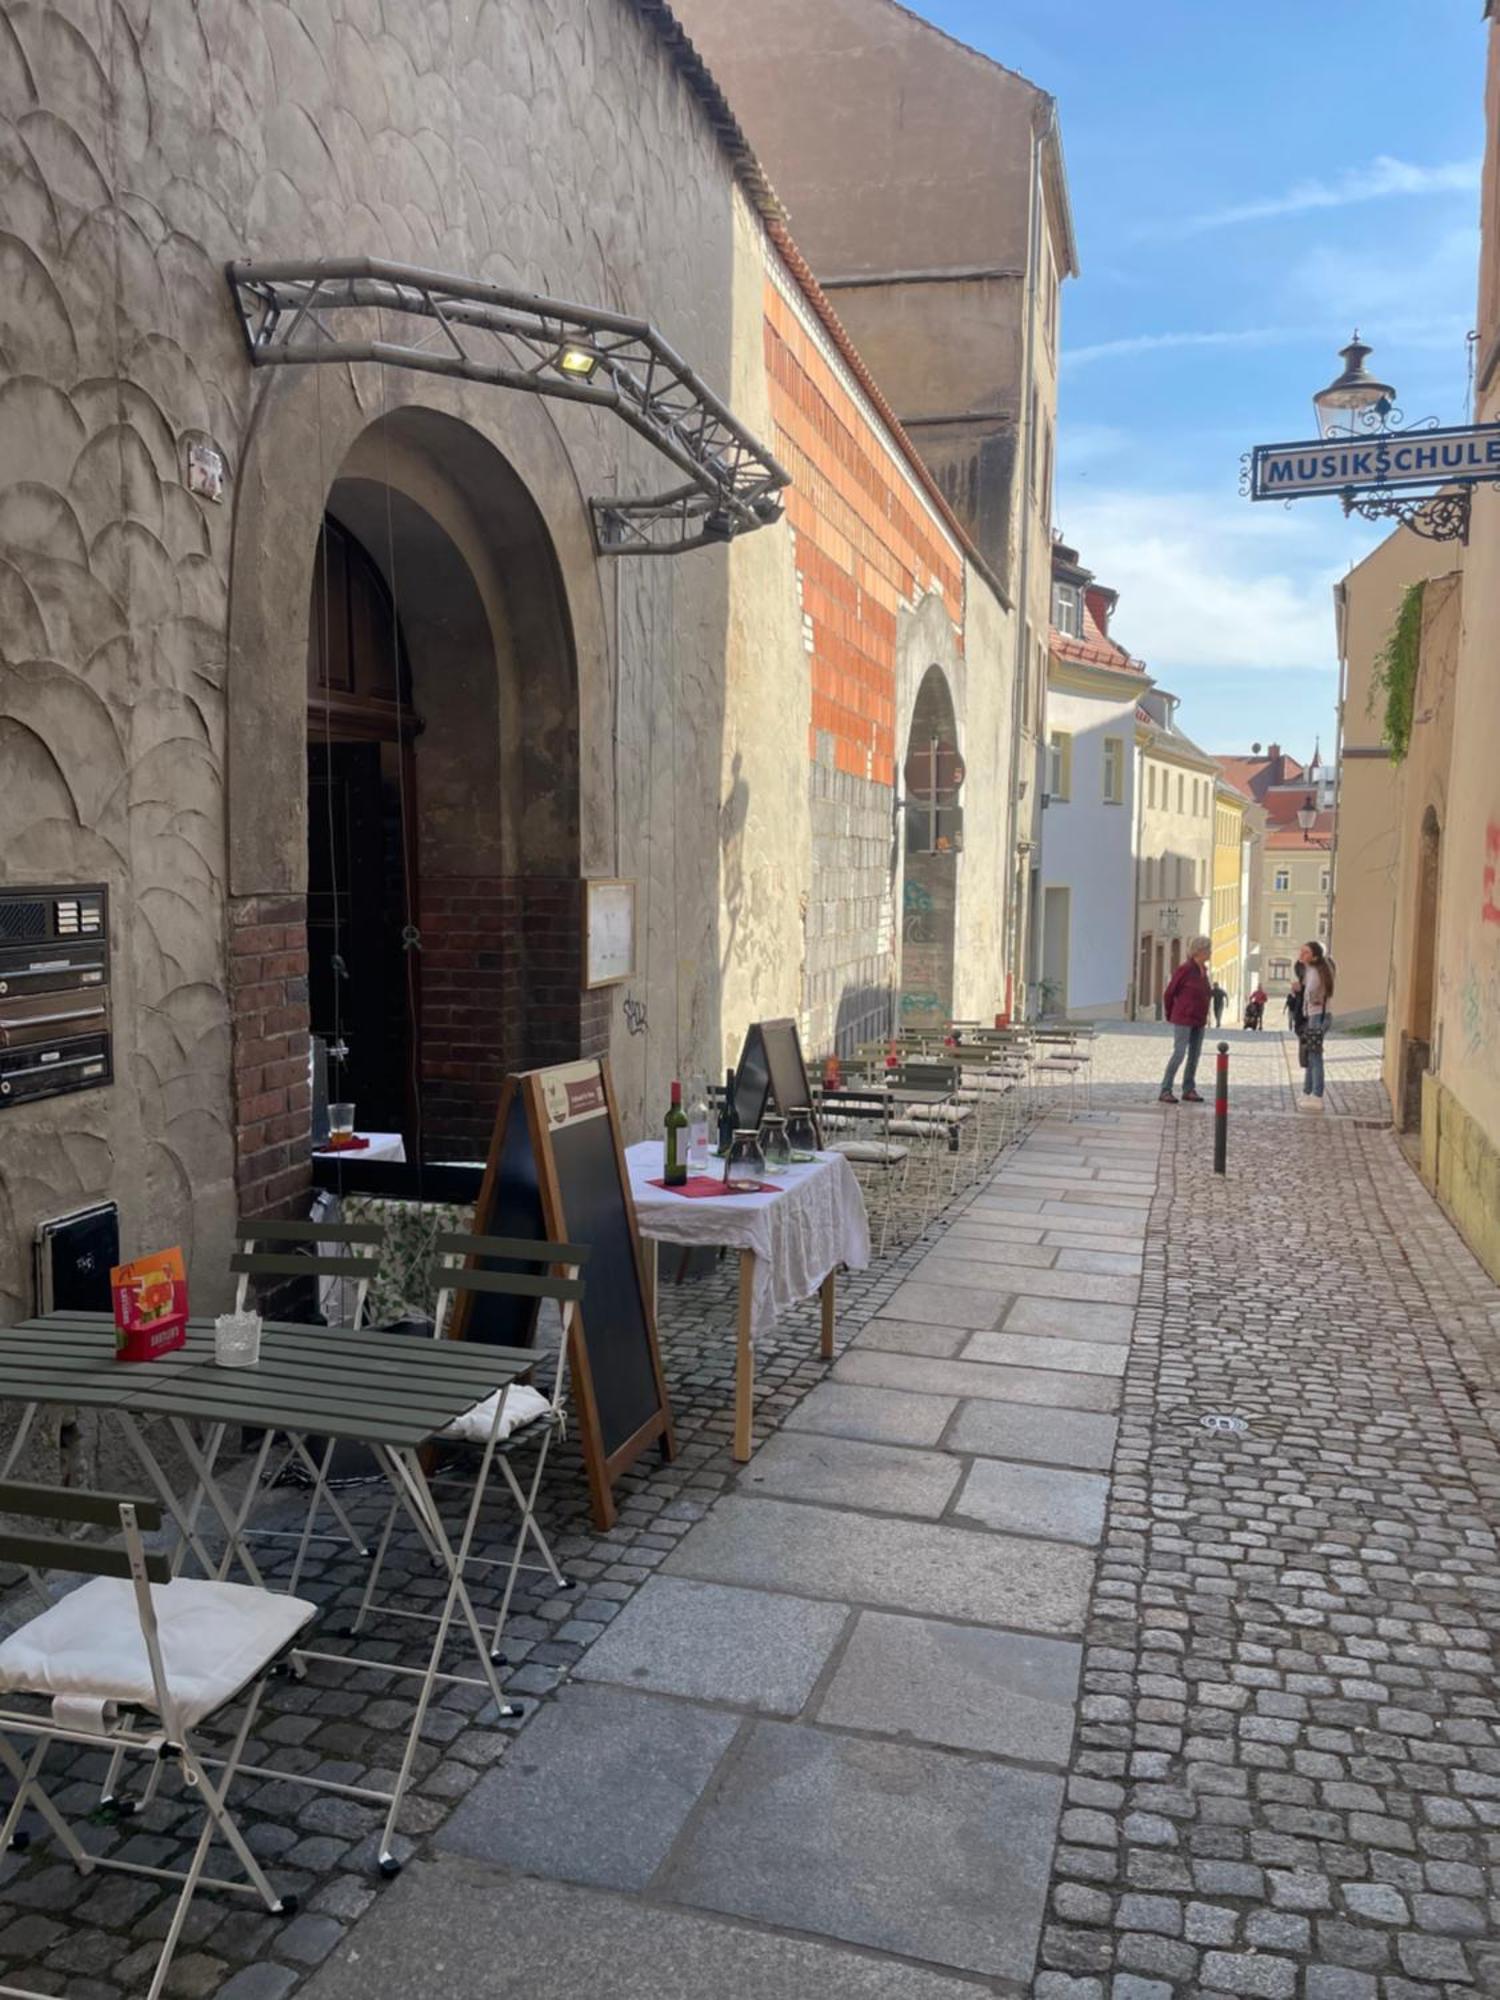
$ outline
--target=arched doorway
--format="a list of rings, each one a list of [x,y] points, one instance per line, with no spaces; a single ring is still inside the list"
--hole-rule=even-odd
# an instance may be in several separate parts
[[[1434,806],[1428,805],[1422,821],[1415,916],[1411,944],[1412,976],[1406,1026],[1401,1041],[1401,1130],[1409,1132],[1421,1131],[1422,1077],[1431,1068],[1441,853],[1441,826]]]
[[[497,451],[467,426],[429,410],[406,408],[377,421],[357,439],[329,488],[312,580],[307,659],[307,864],[310,1027],[333,1051],[329,1092],[355,1101],[360,1129],[400,1133],[407,1159],[482,1159],[506,1071],[593,1052],[597,1037],[579,967],[579,715],[570,631],[551,543],[529,492]]]
[[[958,866],[963,844],[960,796],[964,775],[951,692],[942,668],[932,664],[920,684],[914,707],[903,770],[904,818],[900,1026],[928,1029],[947,1025],[953,1011]]]

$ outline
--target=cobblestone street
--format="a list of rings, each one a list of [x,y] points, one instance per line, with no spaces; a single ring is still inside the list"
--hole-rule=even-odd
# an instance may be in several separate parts
[[[400,1880],[382,1888],[370,1870],[372,1813],[268,1781],[247,1789],[251,1842],[304,1904],[289,1923],[199,1897],[169,1991],[237,2000],[348,2000],[435,1992],[569,2000],[606,1982],[612,1996],[940,2000],[1034,1989],[1040,2000],[1159,2000],[1190,1992],[1304,2000],[1409,2000],[1500,1988],[1492,1867],[1500,1848],[1500,1763],[1492,1634],[1500,1582],[1500,1300],[1371,1113],[1380,1044],[1329,1042],[1330,1114],[1317,1122],[1294,1111],[1295,1044],[1232,1032],[1230,1175],[1211,1175],[1211,1111],[1154,1105],[1167,1030],[1102,1030],[1094,1046],[1093,1112],[1069,1120],[1066,1088],[1044,1102],[1048,1115],[912,1248],[844,1286],[836,1363],[817,1362],[815,1310],[789,1315],[762,1351],[757,1455],[741,1469],[729,1457],[733,1309],[726,1276],[664,1287],[663,1344],[684,1449],[672,1466],[644,1460],[625,1483],[620,1526],[602,1537],[588,1528],[571,1453],[549,1473],[547,1514],[580,1593],[529,1593],[507,1632],[512,1688],[534,1698],[519,1732],[487,1727],[476,1695],[454,1689],[428,1720]],[[164,1919],[152,1884],[81,1882],[40,1833],[0,1883],[4,1977],[81,2000],[129,1995]],[[389,1767],[410,1708],[380,1667],[394,1648],[273,1690],[255,1755],[352,1782]],[[86,1829],[93,1844],[156,1859],[179,1849],[184,1807],[163,1799],[138,1821]],[[329,1555],[312,1589],[332,1609],[358,1591],[356,1567]],[[81,1758],[59,1799],[86,1813],[97,1772]],[[402,1569],[415,1596],[433,1587],[410,1548]]]

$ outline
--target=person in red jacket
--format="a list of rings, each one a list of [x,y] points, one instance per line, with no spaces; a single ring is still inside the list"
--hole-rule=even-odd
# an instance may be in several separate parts
[[[1164,1104],[1178,1103],[1173,1087],[1179,1067],[1184,1064],[1182,1103],[1200,1103],[1204,1101],[1196,1090],[1197,1069],[1212,1000],[1212,983],[1207,969],[1212,947],[1210,937],[1199,935],[1190,941],[1187,957],[1172,975],[1164,993],[1164,1014],[1174,1031],[1174,1046],[1163,1077],[1159,1101]]]

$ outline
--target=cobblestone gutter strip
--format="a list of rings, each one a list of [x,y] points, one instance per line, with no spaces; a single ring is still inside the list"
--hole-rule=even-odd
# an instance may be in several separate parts
[[[1177,1123],[1164,1149],[1085,1661],[1085,1690],[1035,1992],[1050,2000],[1163,2000],[1175,1993],[1264,1996],[1264,2000],[1417,2000],[1500,1989],[1494,1870],[1500,1858],[1500,1747],[1493,1635],[1500,1592],[1493,1348],[1484,1347],[1500,1298],[1477,1279],[1393,1144],[1346,1121],[1243,1120],[1231,1179],[1215,1184],[1192,1128]],[[1208,1412],[1243,1415],[1244,1433],[1205,1431]]]

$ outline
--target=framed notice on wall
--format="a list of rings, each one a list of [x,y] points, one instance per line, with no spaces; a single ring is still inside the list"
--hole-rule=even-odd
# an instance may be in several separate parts
[[[629,980],[635,973],[635,920],[636,886],[634,881],[614,879],[586,880],[585,885],[585,933],[586,939],[585,988],[593,989]]]

